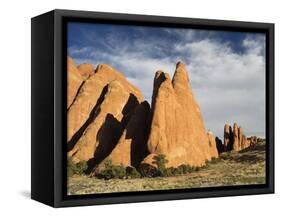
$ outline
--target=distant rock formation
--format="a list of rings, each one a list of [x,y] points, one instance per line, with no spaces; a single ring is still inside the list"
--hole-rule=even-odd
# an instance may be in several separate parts
[[[233,128],[233,150],[238,151],[240,150],[240,146],[239,133],[239,129],[237,123],[234,123]]]
[[[219,137],[216,137],[215,139],[217,150],[219,154],[223,152],[227,151],[227,150],[224,145],[222,141]]]
[[[224,129],[224,141],[222,149],[225,151],[232,150],[233,146],[233,132],[231,126],[229,124],[225,124]]]
[[[241,126],[239,127],[237,123],[234,123],[233,128],[233,132],[231,127],[229,124],[225,124],[224,129],[224,143],[220,149],[219,152],[235,150],[233,151],[239,151],[248,147],[256,144],[257,140],[253,139],[255,137],[247,138],[245,135]]]
[[[186,69],[184,64],[179,62],[176,67],[176,70],[171,81],[169,74],[159,71],[155,74],[152,104],[152,120],[148,142],[148,149],[150,153],[144,160],[142,163],[153,165],[153,156],[161,154],[166,155],[168,162],[167,166],[171,166],[175,167],[185,163],[194,166],[201,166],[205,164],[205,161],[218,156],[217,150],[215,145],[209,143],[208,135],[206,133],[204,124],[200,109],[194,98]]]

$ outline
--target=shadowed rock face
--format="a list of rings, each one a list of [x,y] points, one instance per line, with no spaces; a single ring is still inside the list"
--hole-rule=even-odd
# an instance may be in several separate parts
[[[182,164],[187,164],[193,166],[204,166],[205,161],[218,156],[216,145],[217,138],[210,132],[206,133],[203,119],[198,105],[193,95],[187,72],[183,63],[178,63],[172,80],[167,73],[158,71],[155,75],[152,97],[151,109],[139,90],[127,81],[125,77],[119,72],[106,64],[101,64],[95,70],[91,64],[82,64],[76,67],[70,58],[68,64],[68,77],[72,79],[68,88],[73,101],[68,104],[68,111],[67,115],[68,121],[67,131],[68,149],[68,156],[72,158],[73,162],[87,161],[89,168],[89,172],[102,167],[105,160],[111,160],[113,164],[118,165],[139,167],[141,165],[153,166],[154,157],[160,154],[165,154],[168,161],[167,166],[177,167]],[[249,141],[242,136],[241,140]]]
[[[194,98],[190,84],[187,72],[183,63],[177,63],[176,70],[172,81],[167,73],[157,72],[155,76],[152,103],[152,120],[148,142],[148,149],[151,154],[144,159],[143,164],[152,164],[154,155],[162,154],[166,155],[168,162],[168,166],[178,166],[182,164],[187,164],[197,166],[205,165],[205,161],[218,156],[216,146],[210,146],[207,134],[206,133],[200,109]]]
[[[231,126],[229,124],[225,124],[224,129],[224,141],[223,148],[221,148],[225,151],[232,150],[233,146],[233,134]]]
[[[104,64],[98,66],[94,74],[89,75],[88,79],[84,82],[74,102],[68,111],[68,156],[72,158],[73,162],[76,163],[87,160],[90,172],[106,159],[110,158],[116,164],[122,164],[130,166],[143,159],[145,154],[147,137],[147,132],[149,120],[149,115],[150,109],[147,102],[142,103],[143,97],[139,90],[128,82],[122,74],[109,66]],[[87,69],[90,66],[83,66]],[[135,150],[138,150],[137,154]]]
[[[113,150],[107,158],[107,159],[111,160],[113,164],[127,166],[132,166],[137,167],[144,158],[148,153],[147,146],[147,141],[149,125],[150,105],[145,101],[136,107],[117,144]]]
[[[89,77],[85,82],[81,88],[74,102],[70,108],[69,108],[67,116],[68,120],[67,139],[68,143],[72,139],[74,135],[86,122],[90,118],[91,114],[95,112],[94,110],[97,109],[103,98],[106,91],[107,85],[111,82],[115,80],[119,81],[120,85],[124,87],[126,90],[136,96],[139,101],[143,101],[143,97],[139,90],[128,82],[122,74],[111,67],[107,65],[103,64],[98,66],[94,74]]]

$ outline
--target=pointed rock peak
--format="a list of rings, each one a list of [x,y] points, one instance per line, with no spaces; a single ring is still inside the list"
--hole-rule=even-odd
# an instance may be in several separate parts
[[[150,110],[150,105],[147,101],[143,101],[143,103],[142,101],[140,105],[144,108],[148,110]]]
[[[185,64],[183,62],[179,61],[178,61],[176,65],[176,68],[184,67],[185,69]]]
[[[186,87],[189,82],[189,78],[188,73],[186,69],[185,64],[181,62],[178,62],[176,65],[176,69],[173,77],[172,82],[174,88],[182,87]]]
[[[154,81],[154,88],[156,84],[158,87],[159,87],[163,81],[164,82],[166,80],[171,81],[170,75],[169,74],[159,70],[159,72],[158,70],[155,74]]]
[[[157,90],[158,90],[158,89],[162,83],[163,82],[167,79],[167,75],[162,71],[158,71],[155,73],[154,82],[154,91]]]
[[[228,131],[232,130],[230,124],[226,123],[224,127],[224,131],[227,132],[225,131],[230,132]]]

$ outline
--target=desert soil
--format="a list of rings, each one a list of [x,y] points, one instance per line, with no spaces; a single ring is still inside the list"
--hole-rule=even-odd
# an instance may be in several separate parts
[[[198,171],[192,172],[185,175],[181,175],[173,177],[142,178],[134,179],[116,179],[106,180],[85,176],[76,176],[68,178],[68,195],[74,195],[119,192],[143,191],[170,189],[198,188],[200,187],[228,186],[239,185],[264,184],[266,175],[265,166],[265,143],[237,152],[223,153],[218,160],[209,164],[204,168],[202,168]]]

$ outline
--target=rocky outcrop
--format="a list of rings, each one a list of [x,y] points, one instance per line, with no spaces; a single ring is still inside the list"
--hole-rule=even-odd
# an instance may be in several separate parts
[[[176,67],[176,69],[172,81],[168,74],[160,71],[156,73],[154,81],[154,86],[152,102],[152,120],[148,142],[148,148],[150,155],[146,157],[142,163],[153,165],[153,156],[163,154],[167,157],[168,162],[167,166],[171,166],[175,167],[184,164],[195,166],[201,166],[205,164],[205,161],[218,156],[218,154],[215,146],[210,146],[208,137],[206,133],[202,116],[198,105],[194,98],[186,69],[184,64],[179,62]]]
[[[94,74],[89,77],[85,82],[81,88],[74,102],[68,111],[67,118],[68,118],[67,141],[71,143],[71,139],[76,140],[75,133],[80,133],[85,130],[87,124],[86,121],[92,119],[95,113],[99,108],[99,106],[103,100],[104,96],[107,91],[108,85],[110,82],[115,80],[119,81],[120,85],[124,87],[128,92],[133,94],[139,101],[143,101],[143,97],[139,90],[128,82],[124,76],[119,72],[106,64],[102,64],[97,67]]]
[[[128,123],[122,135],[117,144],[113,150],[107,158],[109,160],[116,165],[131,166],[138,167],[138,166],[148,153],[147,146],[147,141],[149,126],[150,105],[145,101],[137,106]]]
[[[231,126],[229,124],[225,124],[224,129],[224,141],[223,145],[222,150],[227,151],[232,149],[233,147],[233,134]]]
[[[207,134],[209,144],[210,150],[210,155],[213,157],[217,157],[218,155],[217,145],[216,138],[212,132],[210,131],[208,131]]]
[[[69,56],[67,59],[67,107],[68,109],[73,102],[73,101],[80,87],[84,80],[82,75],[81,74],[81,73],[76,66],[73,60]]]
[[[150,110],[148,102],[142,102],[143,97],[139,90],[128,82],[123,75],[111,67],[103,64],[98,66],[94,74],[90,75],[81,88],[74,102],[68,111],[68,155],[75,164],[81,161],[88,161],[89,173],[107,159],[109,159],[116,164],[120,164],[128,166],[135,165],[141,161],[146,153],[147,148],[145,148],[146,144]]]
[[[240,144],[239,135],[239,131],[237,123],[234,123],[233,128],[233,150],[238,151],[240,150]]]
[[[224,140],[223,149],[222,147],[220,152],[227,151],[235,150],[233,151],[239,151],[248,147],[252,145],[255,145],[257,141],[253,141],[255,139],[250,140],[254,137],[249,138],[246,137],[241,126],[239,127],[237,123],[234,123],[233,128],[233,132],[231,126],[228,124],[225,125],[224,130]]]
[[[81,73],[81,74],[85,80],[86,79],[90,77],[89,76],[93,75],[95,70],[93,65],[91,64],[85,63],[83,63],[79,65],[78,68]]]
[[[219,137],[217,137],[215,138],[217,150],[219,154],[223,152],[227,151],[222,141]]]

